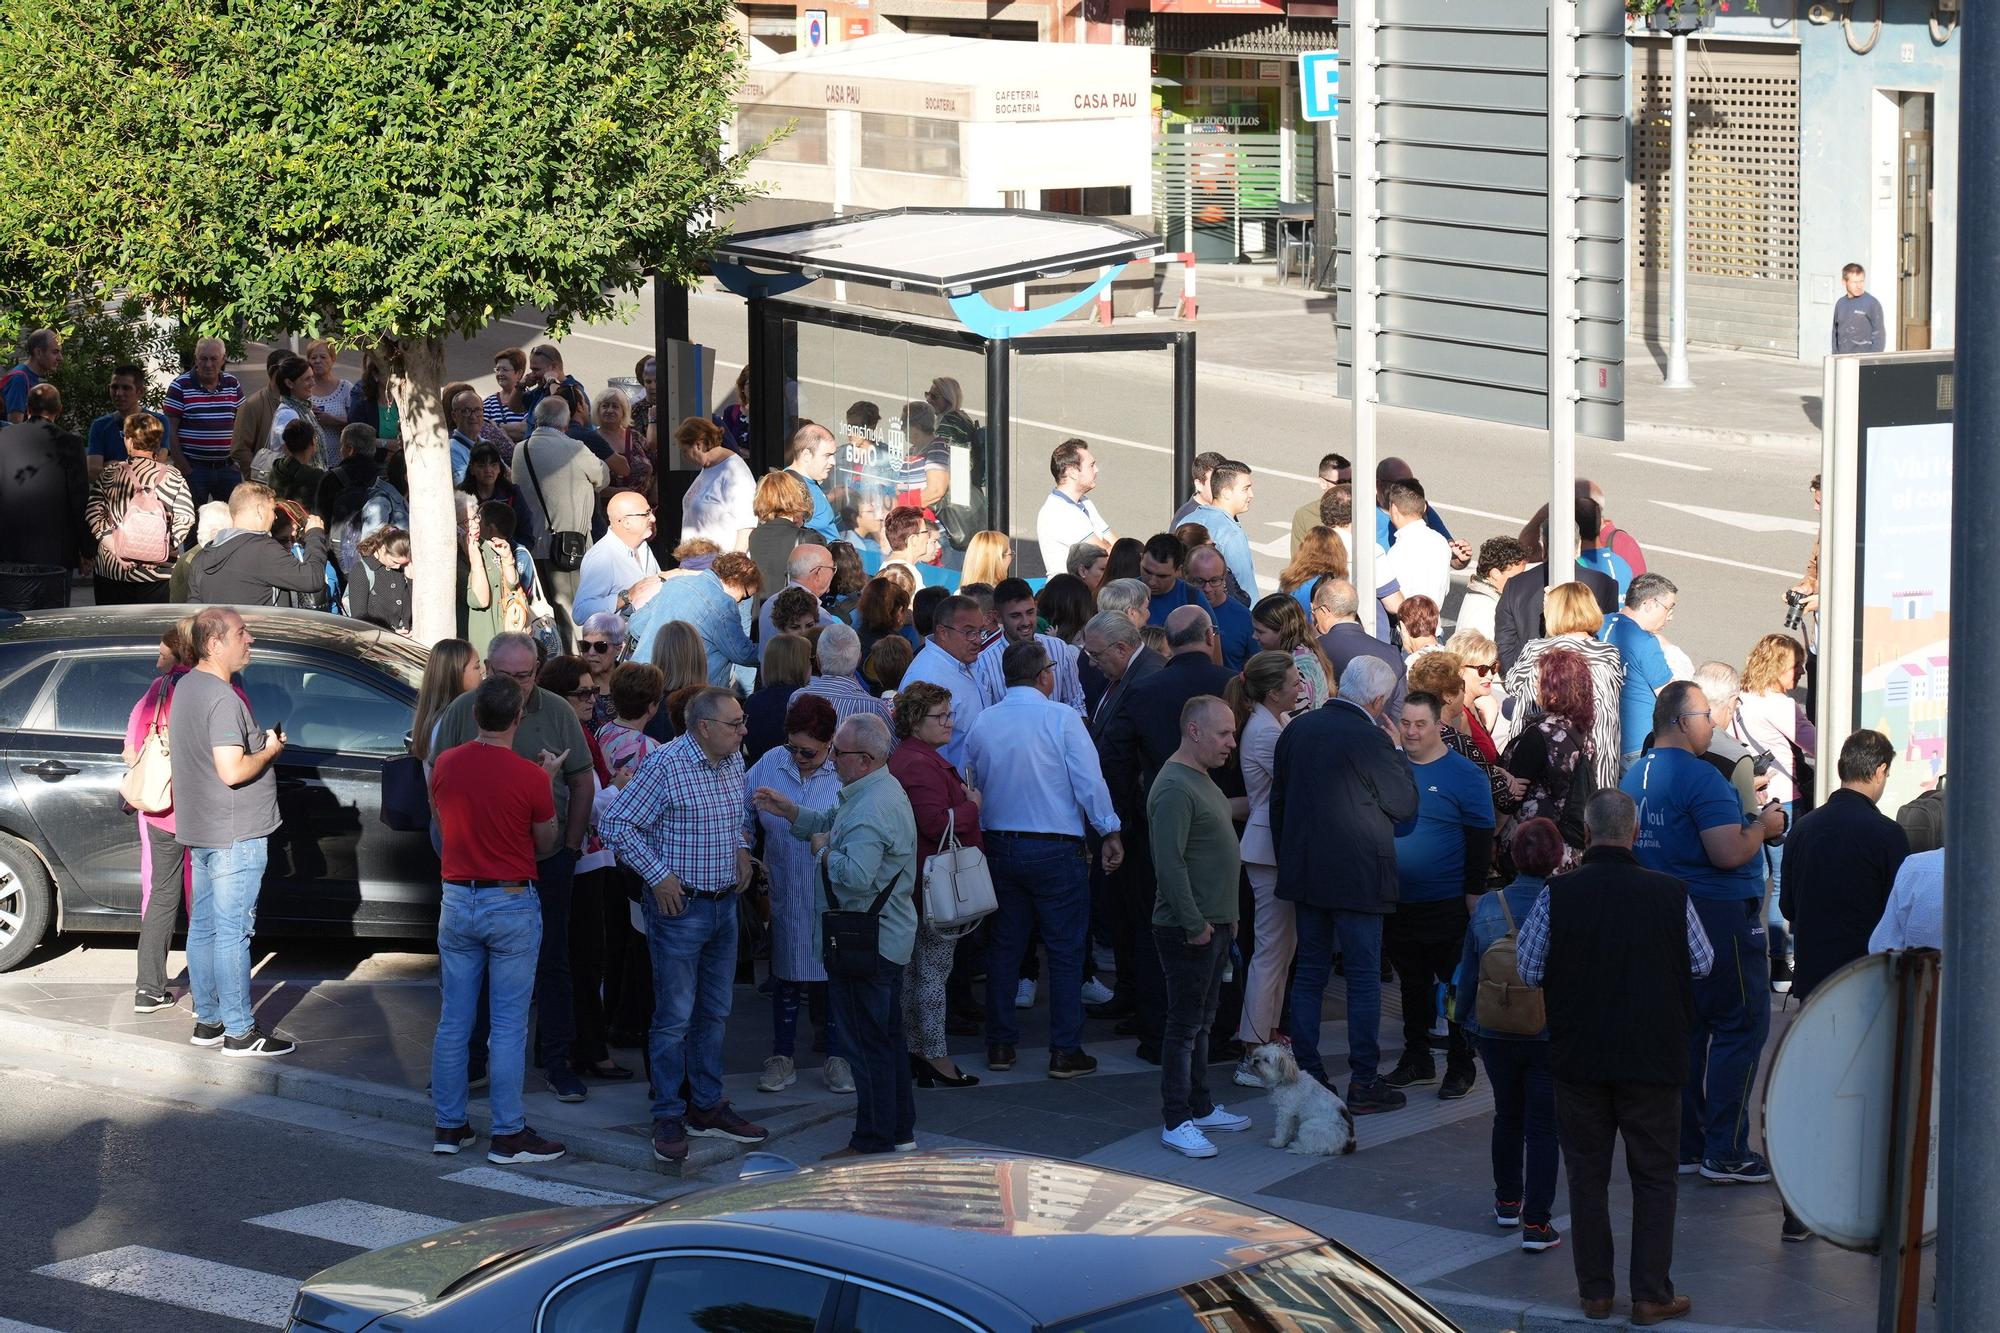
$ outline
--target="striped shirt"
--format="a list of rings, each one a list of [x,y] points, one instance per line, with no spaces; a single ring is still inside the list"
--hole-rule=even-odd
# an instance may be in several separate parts
[[[516,411],[506,406],[498,394],[487,395],[483,402],[483,417],[485,421],[500,426],[526,422],[529,415],[527,411]]]
[[[214,388],[202,388],[193,371],[188,371],[175,378],[167,390],[163,410],[183,454],[190,464],[217,464],[229,462],[236,414],[244,395],[239,381],[231,373],[223,372]]]

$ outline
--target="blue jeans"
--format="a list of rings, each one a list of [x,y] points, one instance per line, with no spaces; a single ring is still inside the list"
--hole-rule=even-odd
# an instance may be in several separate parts
[[[877,956],[872,974],[860,979],[830,974],[827,983],[829,1007],[834,1023],[846,1035],[857,1093],[856,1123],[848,1145],[861,1153],[887,1153],[899,1143],[913,1141],[915,1116],[912,1075],[903,1032],[902,1011],[903,966]]]
[[[221,1025],[229,1036],[242,1037],[255,1026],[250,997],[250,942],[255,930],[256,905],[267,860],[267,838],[257,837],[222,848],[190,848],[193,872],[193,900],[185,948],[197,1024]]]
[[[1021,1036],[1013,1000],[1032,929],[1038,924],[1048,960],[1051,1052],[1080,1050],[1082,1019],[1081,985],[1090,911],[1088,859],[1083,843],[1054,837],[987,836],[986,854],[998,904],[990,928],[987,970],[986,1037],[989,1044],[1017,1044]]]
[[[1547,1225],[1551,1219],[1559,1156],[1554,1083],[1550,1066],[1550,1042],[1545,1039],[1480,1037],[1476,1045],[1492,1086],[1495,1107],[1491,1144],[1492,1166],[1496,1201],[1520,1203],[1526,1225]]]
[[[492,888],[476,890],[444,883],[438,931],[441,1009],[432,1055],[431,1082],[436,1126],[449,1130],[467,1122],[468,1047],[482,993],[490,987],[490,1031],[487,1068],[490,1076],[491,1134],[497,1137],[519,1132],[526,1125],[522,1100],[528,1019],[543,928],[539,896],[533,888],[516,893]]]
[[[535,977],[535,1044],[537,1063],[549,1073],[571,1069],[571,1050],[576,1033],[574,999],[570,960],[570,923],[576,853],[562,846],[554,854],[538,863],[536,881],[542,919],[541,944]]]
[[[1680,1156],[1685,1162],[1705,1158],[1736,1163],[1749,1154],[1749,1105],[1761,1053],[1768,1034],[1770,1015],[1768,957],[1760,899],[1739,900],[1691,899],[1715,954],[1710,976],[1693,980],[1696,1020],[1690,1032],[1690,1077],[1683,1094]]]
[[[1367,1085],[1376,1081],[1380,1056],[1382,914],[1319,908],[1302,902],[1295,905],[1297,943],[1290,1030],[1293,1052],[1300,1069],[1324,1081],[1327,1077],[1318,1047],[1323,1002],[1336,947],[1344,960],[1349,1059],[1352,1082]]]
[[[654,1011],[648,1038],[653,1121],[680,1120],[688,1108],[679,1091],[685,1077],[695,1105],[707,1111],[724,1101],[721,1068],[725,1025],[731,1009],[738,940],[735,896],[686,898],[681,915],[669,917],[661,911],[650,889],[641,895],[654,983]]]
[[[231,462],[207,463],[190,460],[188,474],[189,487],[196,507],[211,500],[227,502],[232,490],[244,480],[239,469]]]
[[[824,982],[810,982],[773,978],[772,999],[773,1021],[773,1054],[791,1058],[795,1052],[799,1010],[802,1002],[820,1030],[828,1057],[848,1058],[850,1054],[842,1043],[838,1021],[826,999]]]
[[[1791,950],[1788,922],[1782,911],[1780,897],[1785,844],[1763,846],[1762,855],[1769,883],[1765,906],[1765,920],[1769,928],[1768,946],[1772,958],[1789,957]],[[1794,816],[1796,802],[1786,802],[1783,807],[1789,829]]]

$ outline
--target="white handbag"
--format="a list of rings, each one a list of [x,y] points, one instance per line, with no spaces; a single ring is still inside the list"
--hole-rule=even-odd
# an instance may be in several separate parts
[[[924,875],[924,913],[934,932],[946,939],[958,939],[975,928],[979,921],[996,910],[997,902],[986,860],[981,849],[960,844],[955,833],[955,812],[951,813],[938,847],[926,863]]]

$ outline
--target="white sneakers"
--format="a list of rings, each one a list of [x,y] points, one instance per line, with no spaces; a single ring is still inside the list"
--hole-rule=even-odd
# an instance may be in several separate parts
[[[1081,1001],[1087,1005],[1098,1005],[1110,1003],[1114,997],[1114,992],[1100,980],[1093,977],[1085,981],[1081,989]]]
[[[1192,1120],[1186,1120],[1176,1127],[1162,1130],[1161,1139],[1164,1146],[1191,1158],[1212,1158],[1218,1154],[1218,1150]]]
[[[1207,1132],[1238,1132],[1248,1129],[1252,1120],[1246,1115],[1229,1112],[1225,1106],[1216,1104],[1208,1115],[1201,1117],[1190,1122],[1196,1129]]]
[[[1035,979],[1021,978],[1017,984],[1015,1003],[1017,1009],[1027,1009],[1032,1007],[1035,1001],[1037,986]]]
[[[1162,1130],[1161,1141],[1164,1146],[1191,1158],[1209,1158],[1217,1155],[1218,1151],[1206,1132],[1240,1132],[1250,1127],[1252,1121],[1248,1116],[1230,1112],[1223,1105],[1216,1105],[1206,1116],[1184,1121],[1176,1127]]]
[[[827,1059],[823,1069],[823,1076],[828,1090],[837,1094],[853,1094],[856,1089],[850,1066],[847,1060],[838,1056]]]
[[[789,1057],[774,1054],[764,1062],[763,1074],[757,1086],[759,1091],[769,1093],[779,1092],[792,1085],[797,1079],[793,1060]]]

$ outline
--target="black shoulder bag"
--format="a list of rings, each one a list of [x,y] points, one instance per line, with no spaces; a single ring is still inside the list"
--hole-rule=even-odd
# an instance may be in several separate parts
[[[576,531],[559,531],[554,528],[552,512],[548,506],[528,442],[524,440],[518,452],[526,464],[546,521],[550,525],[548,559],[550,568],[556,572],[574,572],[579,569],[590,544],[588,534]]]
[[[866,912],[841,909],[833,893],[825,859],[822,855],[818,868],[827,906],[821,917],[823,966],[828,975],[860,980],[873,974],[879,958],[879,915],[902,878],[900,874],[876,896]]]

